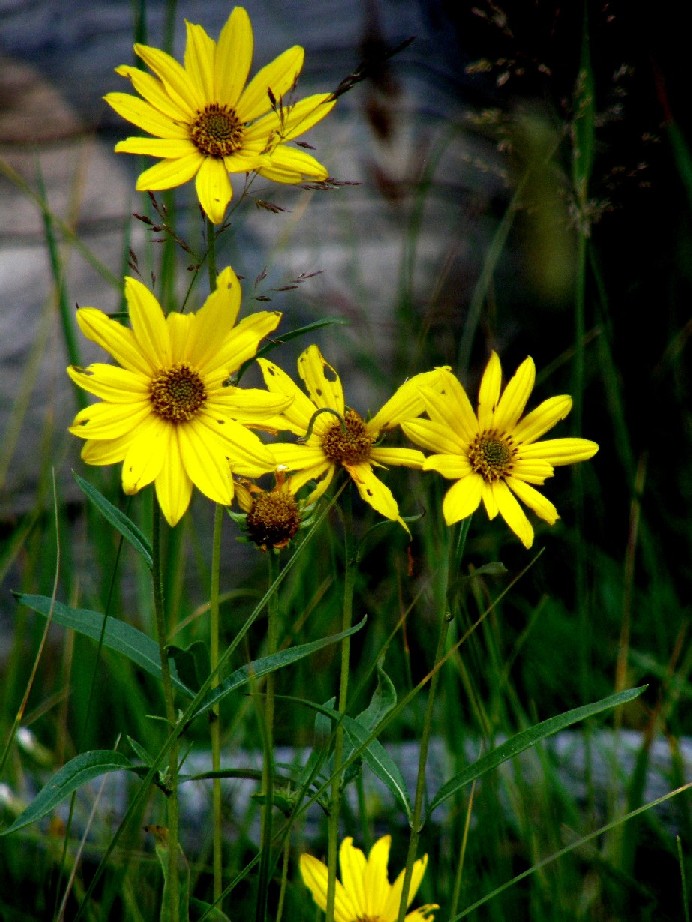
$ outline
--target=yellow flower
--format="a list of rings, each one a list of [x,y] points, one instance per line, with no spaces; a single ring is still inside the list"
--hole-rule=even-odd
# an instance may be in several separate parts
[[[354,410],[346,407],[341,382],[334,368],[326,362],[317,346],[312,344],[298,358],[298,372],[306,387],[309,397],[277,366],[265,359],[258,359],[268,390],[292,399],[280,419],[273,421],[277,428],[292,432],[303,439],[299,444],[280,443],[271,446],[278,463],[291,473],[295,491],[312,479],[319,482],[308,498],[308,502],[315,502],[327,490],[337,469],[343,467],[354,481],[361,497],[379,513],[406,526],[400,516],[397,503],[388,487],[375,476],[373,466],[398,465],[419,468],[425,459],[422,452],[409,448],[380,446],[375,444],[384,432],[400,424],[402,420],[414,417],[423,411],[419,385],[436,373],[429,372],[406,381],[374,417],[367,422]]]
[[[393,885],[389,883],[387,869],[392,836],[386,835],[378,840],[371,849],[367,859],[361,850],[353,846],[351,837],[344,839],[340,848],[341,881],[336,881],[334,922],[396,922],[403,887],[404,871],[400,873]],[[328,871],[324,864],[309,854],[302,854],[300,860],[300,869],[303,880],[320,909],[325,910],[327,901]],[[411,903],[420,885],[427,866],[427,855],[414,863],[407,905]],[[406,922],[428,922],[432,917],[432,912],[440,907],[436,904],[429,904],[405,915]]]
[[[154,481],[160,506],[168,523],[175,526],[189,506],[193,484],[213,501],[229,506],[234,494],[232,473],[255,477],[276,467],[271,451],[244,424],[262,425],[263,421],[284,408],[286,400],[257,389],[243,389],[228,385],[229,375],[254,356],[260,340],[277,326],[281,315],[276,312],[254,312],[234,326],[240,306],[240,285],[232,268],[221,271],[216,289],[196,314],[169,313],[166,317],[153,294],[135,278],[124,279],[131,330],[90,306],[77,310],[77,320],[83,334],[109,352],[122,367],[99,363],[84,368],[70,367],[66,370],[76,384],[103,400],[77,413],[69,432],[86,440],[81,458],[93,466],[122,462],[122,487],[130,495]]]
[[[442,370],[434,388],[424,388],[423,397],[429,418],[405,422],[401,426],[412,441],[431,452],[421,469],[436,471],[445,477],[456,481],[447,492],[443,502],[443,514],[448,525],[470,516],[482,501],[490,520],[500,513],[509,527],[527,548],[533,544],[533,529],[517,499],[552,526],[559,517],[556,508],[530,484],[542,485],[554,472],[554,467],[589,460],[598,450],[598,444],[582,438],[564,438],[536,441],[571,411],[572,399],[567,394],[549,398],[521,419],[535,381],[535,365],[530,357],[523,361],[501,395],[502,373],[499,357],[493,352],[482,377],[476,414],[462,385],[450,371]]]
[[[160,49],[135,43],[134,50],[154,75],[124,64],[115,71],[129,80],[142,98],[125,93],[111,92],[104,98],[117,113],[154,137],[131,137],[117,144],[115,151],[163,158],[161,162],[145,170],[138,178],[137,189],[154,191],[173,188],[195,178],[198,201],[213,223],[220,224],[233,194],[229,174],[256,172],[273,181],[293,184],[306,180],[321,181],[327,178],[327,170],[310,154],[285,144],[315,125],[330,112],[335,102],[333,94],[316,94],[289,105],[283,98],[293,87],[303,66],[304,50],[299,46],[291,47],[259,71],[246,86],[253,53],[253,32],[246,9],[237,6],[232,11],[216,43],[201,26],[186,22],[187,36],[183,65]]]

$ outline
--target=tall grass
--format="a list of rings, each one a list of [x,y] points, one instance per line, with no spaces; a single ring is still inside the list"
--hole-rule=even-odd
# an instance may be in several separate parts
[[[323,499],[287,550],[263,552],[237,540],[242,532],[225,512],[198,495],[178,527],[165,526],[150,488],[127,499],[115,470],[79,467],[80,502],[66,504],[45,485],[51,460],[36,452],[36,507],[1,525],[2,610],[12,614],[0,699],[0,917],[4,920],[321,919],[298,871],[301,853],[317,855],[329,865],[328,918],[334,915],[338,846],[346,835],[367,852],[384,833],[392,835],[391,874],[402,871],[408,891],[415,859],[427,853],[429,866],[413,904],[438,903],[437,919],[687,919],[692,823],[689,794],[690,678],[689,612],[679,571],[690,543],[683,502],[690,498],[688,324],[670,327],[650,381],[675,431],[671,464],[631,426],[641,406],[621,362],[623,321],[594,212],[599,134],[597,73],[589,21],[585,20],[569,113],[559,125],[514,118],[513,187],[483,257],[477,283],[444,339],[433,336],[435,305],[415,303],[416,260],[440,158],[462,129],[448,126],[409,202],[400,277],[391,281],[396,332],[391,369],[378,362],[379,346],[362,343],[358,364],[373,369],[373,393],[437,364],[451,364],[473,396],[488,352],[506,339],[503,319],[520,331],[508,350],[514,356],[533,336],[540,369],[534,401],[569,390],[575,402],[569,433],[599,440],[597,460],[558,474],[546,489],[564,517],[552,528],[538,525],[536,545],[527,552],[499,519],[488,521],[482,509],[456,527],[446,527],[440,510],[445,486],[437,475],[393,468],[383,475],[399,500],[410,531],[377,516],[344,479]],[[142,201],[147,240],[133,255],[144,280],[154,275],[161,302],[196,307],[215,283],[216,267],[235,262],[238,238],[196,223],[187,190],[165,196],[165,227],[161,231],[163,196]],[[572,256],[552,338],[526,317],[523,291],[508,284],[501,268],[515,246],[524,262],[557,259],[565,240]],[[73,232],[50,213],[41,181],[31,190],[15,183],[40,209],[66,351],[77,364],[79,349],[61,259]],[[19,437],[42,340],[29,357],[0,453],[0,476],[6,472]],[[680,191],[690,190],[689,150],[683,133],[671,124],[669,143]],[[301,291],[284,291],[282,335],[303,325]],[[554,233],[526,233],[555,218],[541,209],[551,195],[564,209]],[[252,190],[235,200],[230,224],[241,226],[253,204]],[[319,332],[326,356],[340,328],[325,323]],[[281,342],[270,357],[292,374]],[[246,278],[244,311],[249,312],[253,285]],[[675,271],[687,273],[683,246]],[[134,243],[128,227],[122,254]]]

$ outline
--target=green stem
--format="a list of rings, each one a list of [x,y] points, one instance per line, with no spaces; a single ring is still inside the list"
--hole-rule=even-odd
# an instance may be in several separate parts
[[[220,597],[219,584],[223,507],[217,504],[215,508],[211,570],[210,605],[210,670],[212,674],[211,689],[216,688],[220,681],[218,673],[219,659],[220,615]],[[221,899],[223,889],[222,874],[222,796],[220,775],[215,774],[212,784],[212,800],[213,822],[212,842],[213,860],[213,890],[215,902]],[[219,706],[215,704],[210,713],[210,732],[212,756],[212,769],[216,774],[221,770],[221,729],[219,715]]]
[[[256,922],[265,922],[268,898],[269,871],[271,859],[274,764],[273,753],[273,736],[275,701],[275,675],[272,671],[266,676],[265,693],[263,765],[262,778],[263,802],[261,828],[259,881],[256,911]],[[273,593],[268,601],[267,655],[272,655],[278,651],[279,620],[279,610],[278,593]],[[273,585],[279,574],[279,552],[268,549],[269,586]]]
[[[418,770],[414,805],[410,825],[411,830],[397,922],[403,922],[409,900],[409,894],[420,834],[423,827],[424,802],[426,789],[426,768],[433,723],[436,694],[441,672],[439,667],[444,656],[449,625],[453,619],[456,606],[456,595],[457,577],[471,520],[469,516],[461,522],[455,531],[449,555],[449,564],[443,576],[445,590],[436,649],[424,722],[421,735]]]
[[[176,728],[177,723],[167,646],[167,641],[161,567],[161,514],[158,502],[153,502],[153,592],[157,634],[161,664],[162,682],[167,724],[174,738],[168,753],[168,774],[167,785],[170,790],[167,803],[168,845],[168,880],[169,918],[171,922],[178,922],[179,918],[179,813],[178,790],[178,748]]]
[[[217,277],[218,275],[216,261],[216,233],[215,226],[211,220],[206,218],[207,238],[207,261],[208,275],[211,291],[215,290],[217,285]]]
[[[344,745],[344,734],[341,718],[346,713],[350,664],[350,637],[346,637],[341,642],[340,678],[338,704],[338,720],[335,737],[333,777],[328,820],[328,878],[326,912],[326,922],[333,922],[336,887],[339,824],[341,801],[343,786],[342,768]],[[344,536],[344,575],[342,621],[342,631],[348,630],[352,626],[354,588],[357,570],[351,509],[351,492],[348,488],[344,494],[342,513]]]

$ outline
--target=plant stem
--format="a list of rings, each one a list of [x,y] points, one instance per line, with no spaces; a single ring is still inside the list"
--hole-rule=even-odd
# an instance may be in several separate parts
[[[161,663],[162,682],[167,723],[174,738],[168,753],[168,773],[167,786],[170,790],[167,805],[168,845],[168,882],[169,916],[170,922],[179,922],[179,877],[178,872],[179,856],[178,750],[177,735],[175,731],[177,721],[174,700],[174,695],[167,649],[167,637],[162,583],[161,562],[161,512],[157,501],[153,502],[153,589],[157,636]]]
[[[265,922],[268,898],[269,871],[271,860],[273,795],[274,762],[273,755],[273,735],[275,700],[275,674],[271,672],[266,676],[265,693],[262,785],[263,797],[260,849],[260,861],[256,916],[257,922]],[[278,593],[273,593],[269,598],[267,610],[268,617],[267,634],[267,656],[277,653],[279,629],[279,610]],[[267,552],[268,559],[269,585],[273,585],[279,574],[279,552],[270,548]]]
[[[213,822],[212,842],[213,862],[213,890],[215,902],[221,899],[223,889],[222,850],[222,798],[220,773],[221,765],[221,729],[219,715],[219,706],[215,705],[210,712],[210,732],[212,756],[212,769],[215,774],[212,783],[212,800]],[[220,595],[219,590],[220,574],[221,537],[223,517],[223,508],[217,504],[215,508],[211,569],[210,604],[210,670],[212,675],[211,688],[216,688],[219,684],[218,668],[219,664],[220,610]]]
[[[346,713],[350,664],[350,636],[341,640],[341,653],[338,707],[338,722],[336,728],[334,750],[334,779],[332,783],[328,821],[328,881],[326,911],[326,922],[333,922],[336,887],[339,823],[341,800],[343,789],[343,780],[341,766],[343,760],[344,734],[341,718]],[[344,491],[342,517],[344,536],[344,574],[342,620],[342,631],[349,630],[352,624],[354,587],[357,570],[351,503],[351,489]]]
[[[418,770],[414,806],[410,824],[411,830],[397,922],[403,922],[408,904],[411,883],[419,838],[423,827],[422,817],[426,786],[426,768],[433,721],[433,717],[437,688],[441,672],[439,667],[444,656],[446,641],[449,625],[453,619],[456,606],[457,577],[470,524],[471,516],[463,520],[455,531],[448,558],[449,562],[444,574],[445,597],[441,614],[437,644],[431,678],[425,717],[421,735]]]

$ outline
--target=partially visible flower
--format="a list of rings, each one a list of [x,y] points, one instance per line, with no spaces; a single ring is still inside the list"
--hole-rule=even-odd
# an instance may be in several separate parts
[[[259,426],[286,406],[287,399],[259,389],[245,389],[228,385],[229,376],[244,362],[255,356],[260,340],[278,325],[281,315],[277,312],[256,312],[236,323],[241,298],[239,281],[229,267],[219,274],[217,286],[197,313],[183,314],[171,311],[166,317],[154,295],[137,279],[125,278],[125,291],[131,324],[129,329],[91,306],[77,310],[77,321],[84,335],[112,354],[122,367],[99,363],[83,368],[72,366],[66,370],[76,384],[103,400],[78,412],[69,431],[86,441],[81,458],[93,466],[123,462],[122,483],[124,493],[133,494],[154,481],[159,504],[168,523],[175,526],[189,506],[193,484],[212,501],[229,506],[234,496],[233,473],[255,478],[277,466],[271,452],[246,425]]]
[[[430,380],[437,372],[428,372],[407,380],[368,422],[356,411],[346,406],[341,381],[335,369],[327,363],[316,345],[310,345],[298,358],[298,372],[310,396],[305,395],[285,372],[268,360],[258,359],[268,390],[292,400],[279,419],[274,421],[277,428],[292,432],[302,439],[298,444],[280,443],[271,446],[276,460],[290,472],[296,490],[311,480],[319,481],[308,499],[313,503],[327,490],[337,469],[343,467],[355,483],[361,497],[382,515],[405,526],[396,501],[388,487],[377,478],[373,468],[388,465],[402,465],[418,469],[425,459],[421,451],[404,447],[388,447],[376,444],[382,434],[424,411],[419,389],[423,381]]]
[[[502,374],[499,357],[493,352],[481,380],[477,415],[463,387],[450,370],[442,370],[434,388],[424,387],[422,394],[429,418],[403,422],[402,427],[410,439],[432,453],[425,461],[422,470],[434,470],[455,482],[446,493],[443,503],[443,514],[448,525],[470,516],[482,501],[491,520],[499,513],[527,549],[533,544],[533,529],[518,500],[551,525],[560,517],[554,505],[530,485],[541,485],[554,474],[554,467],[588,460],[599,450],[596,442],[580,438],[564,438],[536,441],[571,411],[572,399],[567,394],[549,398],[521,419],[535,382],[535,365],[530,357],[524,360],[501,394]]]
[[[336,881],[334,922],[397,922],[405,871],[400,872],[393,886],[389,882],[387,869],[392,836],[386,835],[373,844],[367,859],[362,851],[354,846],[350,837],[344,839],[340,848],[341,881]],[[326,865],[309,854],[301,854],[300,867],[302,878],[320,909],[326,910],[327,899],[328,871]],[[414,863],[407,905],[411,903],[420,885],[427,866],[427,854]],[[436,904],[428,904],[405,915],[406,922],[430,922],[433,911],[440,907]]]
[[[175,188],[195,178],[197,196],[204,211],[213,223],[220,224],[233,194],[229,174],[254,172],[280,183],[298,183],[305,180],[324,181],[329,173],[311,154],[286,144],[326,117],[336,102],[331,93],[315,94],[290,105],[284,98],[294,86],[303,65],[304,49],[294,45],[264,67],[247,83],[253,52],[253,34],[249,16],[243,7],[234,7],[216,43],[201,26],[186,21],[187,34],[183,65],[162,50],[136,43],[134,50],[154,75],[124,64],[116,69],[117,74],[129,78],[140,97],[118,92],[108,93],[105,99],[117,113],[153,137],[131,137],[117,144],[115,151],[163,158],[162,162],[145,170],[138,178],[137,189],[154,191]]]
[[[248,538],[262,550],[274,549],[279,550],[286,547],[305,523],[312,509],[295,497],[296,489],[291,479],[280,467],[275,473],[275,486],[270,490],[265,490],[250,481],[240,478],[236,480],[235,497],[245,515],[230,513],[244,528]]]

